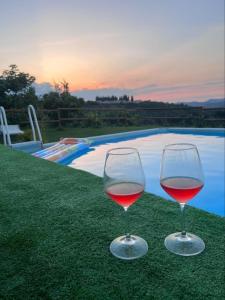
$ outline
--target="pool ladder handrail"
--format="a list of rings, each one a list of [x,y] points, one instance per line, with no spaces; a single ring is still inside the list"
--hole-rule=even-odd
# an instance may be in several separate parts
[[[28,114],[31,127],[32,131],[33,141],[37,141],[36,134],[36,132],[37,130],[38,139],[41,143],[42,146],[43,144],[43,142],[41,133],[39,125],[37,118],[35,109],[34,109],[33,105],[28,105]],[[36,129],[36,131],[34,130]]]
[[[28,105],[28,111],[29,121],[31,126],[33,139],[34,142],[37,141],[36,133],[37,130],[38,140],[41,144],[41,147],[43,147],[43,142],[41,133],[39,125],[37,118],[35,109],[34,109],[33,105]],[[7,119],[5,110],[3,106],[0,106],[0,123],[2,127],[2,129],[4,145],[12,147],[11,138],[9,132]]]
[[[5,110],[3,106],[0,106],[0,122],[3,136],[3,140],[5,147],[6,145],[11,146],[11,139],[8,128],[8,124],[6,115]]]

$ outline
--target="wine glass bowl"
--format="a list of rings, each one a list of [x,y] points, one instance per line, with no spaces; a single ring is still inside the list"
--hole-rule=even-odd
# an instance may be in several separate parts
[[[134,148],[115,148],[108,151],[106,155],[104,170],[104,188],[105,192],[109,198],[121,206],[122,206],[126,214],[128,208],[136,202],[140,198],[144,191],[145,183],[145,179],[138,151]],[[145,240],[140,237],[128,233],[125,235],[117,238],[110,244],[110,250],[113,255],[119,258],[127,260],[138,258],[146,254],[148,250],[148,246]]]
[[[204,178],[199,154],[196,146],[192,144],[179,143],[181,144],[174,144],[168,145],[164,148],[162,158],[160,180],[161,187],[175,200],[180,204],[182,216],[182,232],[177,232],[166,237],[165,241],[165,245],[168,250],[176,254],[184,256],[190,256],[198,254],[204,250],[205,246],[204,242],[200,238],[193,234],[186,232],[184,216],[184,210],[186,203],[196,196],[204,186]]]

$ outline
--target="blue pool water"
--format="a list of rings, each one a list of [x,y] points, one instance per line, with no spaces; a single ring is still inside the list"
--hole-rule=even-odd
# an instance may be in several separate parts
[[[225,179],[224,170],[225,166],[224,157],[224,152],[225,140],[224,131],[216,132],[209,132],[197,133],[189,131],[184,132],[174,131],[169,131],[171,132],[149,134],[149,133],[142,134],[128,137],[127,135],[116,137],[112,139],[106,139],[99,142],[97,139],[90,148],[88,152],[72,161],[70,165],[71,167],[84,170],[99,176],[103,176],[103,170],[106,151],[114,147],[133,147],[137,148],[140,154],[146,178],[146,191],[163,197],[167,199],[171,199],[162,189],[159,182],[160,172],[160,163],[163,149],[166,144],[175,143],[191,143],[197,145],[201,158],[205,179],[205,186],[195,198],[189,202],[190,205],[221,216],[225,216],[224,199],[224,183]]]

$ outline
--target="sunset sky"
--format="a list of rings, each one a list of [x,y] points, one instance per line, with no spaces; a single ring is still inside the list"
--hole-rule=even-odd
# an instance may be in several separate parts
[[[88,99],[93,99],[98,95],[121,95],[125,93],[133,95],[135,99],[147,99],[169,101],[205,100],[211,98],[224,98],[224,0],[91,0],[0,0],[0,73],[11,64],[17,64],[21,71],[28,72],[36,77],[37,87],[38,92],[47,91],[51,83],[64,79],[69,82],[71,92]]]

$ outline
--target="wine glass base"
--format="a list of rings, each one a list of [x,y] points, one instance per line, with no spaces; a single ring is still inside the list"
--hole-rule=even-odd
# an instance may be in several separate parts
[[[130,235],[129,237],[123,236],[121,236],[113,240],[110,245],[110,250],[113,255],[118,258],[125,260],[131,260],[139,258],[146,254],[148,250],[148,245],[146,241],[142,238],[134,235]]]
[[[193,234],[189,233],[186,233],[186,235],[182,235],[181,231],[176,233],[170,234],[171,235],[167,236],[164,242],[166,248],[173,253],[178,255],[185,256],[191,256],[199,254],[205,249],[205,245],[203,240],[197,236]]]

